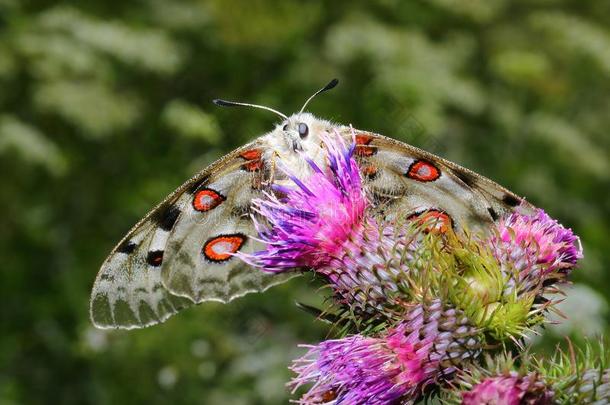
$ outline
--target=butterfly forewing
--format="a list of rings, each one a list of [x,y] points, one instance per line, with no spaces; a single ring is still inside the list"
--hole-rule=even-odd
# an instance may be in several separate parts
[[[226,302],[250,292],[257,292],[284,281],[290,277],[286,275],[270,275],[259,269],[253,269],[233,255],[237,252],[248,253],[262,249],[262,245],[253,238],[256,234],[251,217],[251,200],[260,196],[266,176],[266,164],[262,160],[262,145],[253,145],[240,151],[234,161],[228,162],[219,170],[210,176],[207,181],[196,186],[185,196],[191,200],[185,207],[170,236],[162,274],[164,284],[172,293],[187,297],[197,303],[209,300]]]

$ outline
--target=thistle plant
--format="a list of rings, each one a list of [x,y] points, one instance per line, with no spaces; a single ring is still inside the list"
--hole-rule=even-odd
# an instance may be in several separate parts
[[[375,337],[355,335],[335,340],[328,340],[316,346],[309,347],[309,351],[303,358],[296,360],[292,368],[298,376],[291,382],[294,389],[305,383],[313,383],[313,386],[301,400],[300,403],[313,403],[328,402],[341,396],[342,401],[348,403],[364,403],[374,401],[382,403],[390,403],[406,396],[412,396],[429,382],[435,371],[435,367],[431,367],[429,356],[433,337],[420,338],[418,329],[410,332],[406,324],[401,324]]]
[[[482,352],[487,355],[522,346],[526,334],[545,322],[547,312],[555,309],[557,293],[583,254],[577,237],[541,210],[531,213],[516,211],[499,220],[489,234],[452,231],[435,211],[413,218],[379,219],[363,185],[354,155],[354,143],[347,145],[337,133],[324,138],[328,163],[324,170],[311,161],[312,175],[304,180],[289,175],[295,185],[279,187],[256,202],[255,224],[266,249],[250,254],[239,254],[241,259],[266,271],[278,273],[298,268],[311,270],[326,280],[334,298],[323,313],[332,315],[335,338],[310,346],[304,356],[294,362],[292,369],[296,374],[290,385],[294,391],[306,385],[310,388],[297,402],[303,404],[333,403],[352,404],[411,404],[430,393],[436,393],[452,386],[453,380],[479,363]],[[464,397],[464,403],[530,403],[529,398],[551,399],[536,376],[509,373],[489,376]]]

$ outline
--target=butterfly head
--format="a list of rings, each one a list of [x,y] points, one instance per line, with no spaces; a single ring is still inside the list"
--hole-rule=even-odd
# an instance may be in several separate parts
[[[322,138],[323,134],[327,134],[336,126],[325,120],[320,119],[309,113],[300,112],[292,115],[278,124],[272,132],[268,134],[269,143],[272,147],[272,153],[276,156],[284,163],[290,167],[295,167],[304,169],[309,166],[308,159],[320,164],[324,161],[324,152]]]
[[[232,107],[238,106],[258,108],[273,112],[284,120],[272,131],[267,135],[271,146],[271,153],[279,158],[290,166],[308,166],[307,160],[310,159],[319,164],[322,155],[321,138],[322,133],[330,131],[333,125],[327,121],[319,119],[309,113],[304,112],[309,102],[319,94],[335,87],[338,83],[338,79],[333,79],[307,99],[298,113],[288,116],[270,107],[254,104],[216,99],[212,101],[219,106]]]
[[[321,139],[320,137],[321,133],[330,130],[331,126],[328,122],[317,118],[313,115],[309,113],[296,113],[289,117],[276,127],[277,132],[279,128],[282,133],[276,134],[282,137],[288,149],[292,149],[295,152],[309,152],[313,147],[317,147],[320,143]]]

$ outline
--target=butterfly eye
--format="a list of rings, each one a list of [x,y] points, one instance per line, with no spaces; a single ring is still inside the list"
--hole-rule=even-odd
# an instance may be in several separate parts
[[[300,136],[302,139],[306,137],[307,136],[309,131],[308,126],[304,123],[299,123],[298,127],[298,131]]]
[[[282,129],[284,130],[282,131],[287,131],[288,129],[288,124],[285,124]]]

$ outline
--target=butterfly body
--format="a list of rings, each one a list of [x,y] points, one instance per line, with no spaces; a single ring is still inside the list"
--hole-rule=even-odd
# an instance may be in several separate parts
[[[94,285],[91,300],[91,318],[96,326],[104,328],[138,328],[160,323],[181,309],[199,302],[212,300],[227,302],[250,292],[262,291],[289,278],[291,274],[267,274],[260,270],[251,268],[232,254],[238,251],[247,253],[261,249],[252,220],[251,201],[272,190],[272,184],[287,185],[291,181],[286,172],[297,178],[306,178],[311,172],[310,160],[323,169],[327,165],[322,136],[339,133],[349,142],[356,141],[355,156],[360,168],[364,185],[372,201],[386,220],[402,217],[416,219],[430,214],[442,220],[444,228],[486,230],[500,216],[515,209],[528,209],[529,205],[514,194],[488,179],[432,154],[390,138],[320,119],[308,113],[298,113],[283,120],[273,130],[223,157],[191,178],[143,218],[113,250],[102,266]]]

